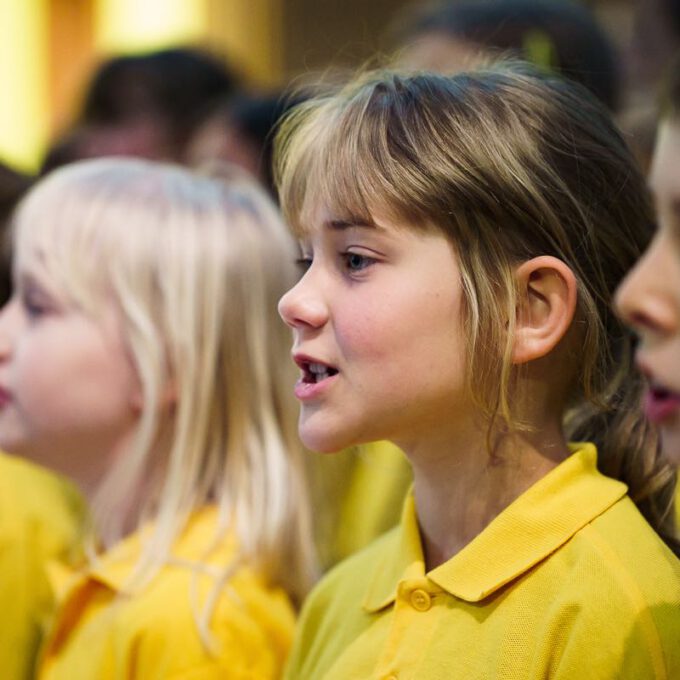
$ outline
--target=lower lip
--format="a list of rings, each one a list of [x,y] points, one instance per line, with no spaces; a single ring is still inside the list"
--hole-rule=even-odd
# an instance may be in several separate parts
[[[655,423],[661,423],[665,420],[676,414],[680,408],[680,395],[670,393],[661,397],[655,394],[653,390],[648,390],[645,394],[643,404],[644,411],[649,420]]]
[[[295,385],[294,391],[296,398],[302,401],[309,401],[320,398],[331,387],[338,377],[338,373],[319,382],[313,383],[303,382],[301,378]]]
[[[10,393],[5,390],[1,388],[0,389],[0,408],[4,407],[5,406],[10,403],[11,399],[11,397]]]

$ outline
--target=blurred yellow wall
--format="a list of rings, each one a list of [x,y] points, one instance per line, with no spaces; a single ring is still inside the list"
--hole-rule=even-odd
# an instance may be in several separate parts
[[[202,41],[206,31],[206,0],[97,0],[95,11],[95,44],[100,51],[107,54],[148,50],[163,47],[171,44],[196,43]]]
[[[39,153],[46,141],[49,133],[48,71],[47,64],[47,4],[49,0],[0,0],[0,159],[23,170],[35,169]]]
[[[36,170],[52,135],[66,126],[71,117],[87,76],[99,57],[154,49],[174,44],[198,44],[205,40],[207,33],[207,0],[47,0],[0,0],[0,160],[28,173]]]

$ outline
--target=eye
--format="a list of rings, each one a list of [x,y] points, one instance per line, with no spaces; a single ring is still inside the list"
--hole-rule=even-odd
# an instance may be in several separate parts
[[[353,272],[358,272],[363,270],[375,263],[376,259],[351,251],[347,251],[340,254],[344,260],[345,265],[348,271]]]
[[[24,291],[21,296],[21,303],[28,317],[32,319],[37,319],[46,315],[54,311],[54,307],[44,294],[34,290],[29,289]]]

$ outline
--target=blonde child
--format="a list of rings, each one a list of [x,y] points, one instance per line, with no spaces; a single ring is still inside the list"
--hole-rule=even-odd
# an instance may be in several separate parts
[[[627,277],[617,292],[617,305],[623,319],[634,328],[640,339],[636,356],[639,367],[649,380],[644,400],[645,410],[649,418],[658,424],[665,455],[676,465],[680,465],[680,241],[678,237],[680,222],[680,62],[676,60],[670,75],[650,173],[649,183],[656,203],[658,228],[652,241],[644,255]]]
[[[14,223],[15,293],[0,316],[0,445],[74,478],[92,505],[94,529],[90,560],[77,575],[54,574],[63,587],[59,609],[42,652],[37,677],[51,679],[98,678],[278,678],[293,634],[294,604],[303,596],[310,574],[304,491],[287,394],[286,329],[276,317],[275,300],[296,277],[287,261],[292,245],[272,204],[257,187],[236,178],[228,182],[195,176],[178,168],[124,159],[104,159],[75,164],[55,172],[36,186],[21,204]]]
[[[630,364],[631,339],[610,311],[611,292],[648,240],[651,219],[643,183],[624,144],[602,106],[578,86],[520,65],[449,77],[378,72],[365,75],[338,92],[313,99],[285,123],[279,142],[279,190],[285,213],[300,236],[305,276],[280,301],[281,316],[294,330],[293,356],[302,374],[294,390],[300,402],[299,432],[307,447],[328,452],[365,441],[388,439],[403,448],[414,469],[414,487],[404,506],[401,525],[331,572],[309,597],[287,674],[297,680],[364,678],[671,678],[680,674],[680,564],[656,532],[670,534],[673,473],[658,458],[655,438],[636,407],[640,389]]]

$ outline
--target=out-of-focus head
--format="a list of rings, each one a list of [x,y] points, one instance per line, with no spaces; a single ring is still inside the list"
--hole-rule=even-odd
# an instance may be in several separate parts
[[[215,102],[232,93],[236,86],[236,79],[217,58],[201,50],[186,48],[173,48],[146,54],[114,57],[101,65],[89,85],[77,126],[88,130],[88,156],[125,155],[156,159],[183,160],[185,145],[204,114]]]
[[[473,67],[503,54],[521,58],[547,69],[552,69],[584,85],[612,110],[616,109],[619,100],[620,76],[617,56],[613,45],[588,8],[569,0],[461,0],[415,6],[396,19],[393,31],[393,40],[398,46],[397,63],[402,67],[453,73]]]
[[[649,178],[657,213],[657,231],[651,244],[618,291],[617,304],[622,316],[639,334],[637,360],[649,380],[649,387],[645,399],[646,410],[651,419],[660,424],[664,451],[676,464],[680,464],[680,59],[676,60],[669,70],[661,102],[661,118]]]
[[[272,202],[254,183],[241,177],[224,180],[198,176],[180,168],[133,159],[100,159],[75,163],[52,173],[31,191],[18,211],[15,226],[15,268],[18,276],[33,273],[59,295],[65,309],[74,310],[88,319],[99,320],[111,306],[119,322],[121,335],[140,384],[140,421],[134,450],[111,471],[102,488],[103,522],[116,523],[114,508],[122,489],[134,489],[145,475],[158,474],[164,482],[149,495],[166,490],[182,507],[231,493],[224,485],[240,483],[245,467],[259,469],[255,462],[246,463],[241,457],[255,454],[257,437],[279,436],[271,423],[285,422],[291,379],[287,360],[289,337],[275,310],[278,298],[295,281],[295,247]],[[171,414],[171,450],[161,472],[149,457],[163,420]],[[283,455],[270,465],[287,465]],[[223,472],[233,466],[233,475]]]
[[[305,100],[306,96],[300,94],[292,95],[284,93],[267,95],[239,95],[225,101],[215,108],[197,129],[187,147],[187,161],[190,166],[197,167],[217,161],[221,161],[236,165],[258,179],[271,194],[275,194],[272,163],[273,143],[279,121],[292,108]]]

